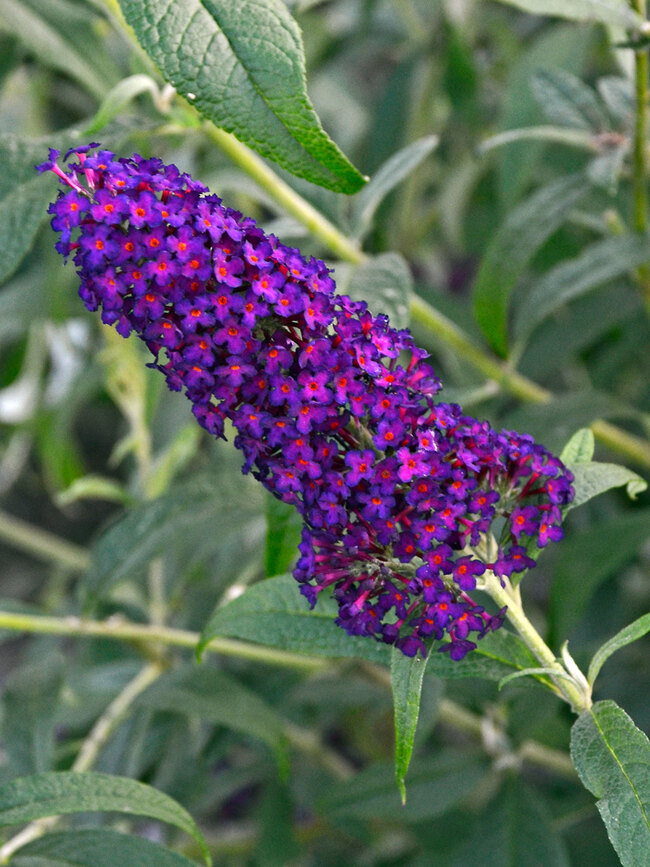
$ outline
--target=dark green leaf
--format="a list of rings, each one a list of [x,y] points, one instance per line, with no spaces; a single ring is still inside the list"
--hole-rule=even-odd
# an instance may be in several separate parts
[[[523,342],[542,321],[566,303],[615,278],[620,278],[650,259],[650,236],[629,234],[618,236],[595,242],[583,250],[576,258],[562,262],[544,275],[527,293],[516,313],[514,324],[514,332],[518,342]]]
[[[489,342],[500,354],[505,355],[507,351],[507,317],[511,292],[532,256],[562,224],[569,212],[586,192],[588,188],[583,175],[574,175],[559,179],[537,191],[513,210],[496,233],[487,250],[481,264],[474,287],[474,309],[477,320]]]
[[[560,454],[560,458],[565,465],[570,464],[589,463],[592,459],[595,447],[595,440],[594,435],[590,428],[581,428],[570,439]]]
[[[199,845],[207,864],[211,864],[206,842],[191,816],[181,805],[167,795],[132,779],[91,772],[82,773],[68,772],[49,772],[16,779],[0,788],[0,826],[26,823],[43,817],[73,813],[114,811],[149,817],[172,825],[188,833]]]
[[[325,133],[306,93],[304,55],[300,31],[281,0],[212,0],[119,0],[123,13],[143,46],[166,78],[210,120],[294,174],[338,192],[353,193],[363,185],[364,179]]]
[[[389,763],[377,763],[363,770],[354,777],[330,788],[321,801],[321,811],[327,816],[394,821],[397,815],[402,821],[415,822],[441,815],[462,798],[469,794],[485,776],[487,765],[484,758],[477,754],[467,753],[461,754],[448,749],[444,754],[434,758],[421,759],[412,767],[408,781],[409,798],[406,804],[402,805],[394,783],[394,767]]]
[[[534,15],[543,16],[555,16],[574,21],[591,22],[597,22],[618,26],[622,28],[633,28],[638,29],[642,23],[640,17],[628,7],[626,0],[572,0],[568,2],[564,0],[500,0],[500,2],[516,7]]]
[[[622,648],[646,635],[650,630],[650,613],[642,616],[621,630],[614,636],[602,645],[594,655],[589,666],[588,675],[589,684],[593,684],[604,664],[614,652]]]
[[[650,509],[646,508],[596,524],[585,531],[573,533],[562,542],[561,557],[555,568],[551,590],[551,605],[550,618],[553,645],[565,639],[582,615],[587,604],[598,586],[627,562],[634,558],[639,548],[650,535]]]
[[[201,639],[200,648],[204,648],[211,639],[218,636],[232,637],[298,653],[335,658],[358,657],[380,664],[390,664],[391,648],[368,637],[350,636],[333,622],[338,611],[335,601],[322,595],[314,609],[310,610],[307,602],[301,595],[294,579],[290,576],[276,576],[252,586],[243,594],[215,612],[206,627]],[[536,662],[521,640],[513,634],[501,630],[481,640],[477,649],[460,661],[452,661],[447,653],[432,651],[428,664],[428,673],[444,678],[483,677],[497,680],[514,670],[530,667]]]
[[[412,279],[409,267],[405,259],[398,253],[390,252],[367,258],[362,264],[352,268],[345,291],[352,299],[365,300],[374,314],[382,313],[389,316],[392,327],[400,328],[407,326],[409,321],[409,307],[412,290]]]
[[[301,517],[295,507],[284,503],[276,498],[269,496],[266,509],[267,527],[265,566],[266,576],[271,577],[286,573],[297,557],[303,522]]]
[[[405,778],[410,763],[419,714],[423,679],[428,658],[423,660],[419,655],[413,658],[406,657],[399,649],[393,648],[391,656],[391,684],[393,700],[395,732],[395,775],[403,803],[406,802]]]
[[[451,867],[474,867],[477,863],[477,852],[488,853],[488,863],[506,867],[569,867],[570,861],[563,841],[553,829],[548,811],[544,803],[532,789],[522,783],[518,777],[512,776],[506,780],[504,788],[497,798],[489,804],[480,816],[472,834],[463,842],[446,863]]]
[[[627,714],[612,701],[597,702],[589,711],[583,712],[573,726],[571,740],[571,753],[574,764],[583,783],[598,799],[597,805],[610,839],[624,867],[648,867],[650,863],[650,743],[644,733],[639,730]]]
[[[207,666],[187,666],[164,675],[137,699],[138,705],[152,709],[192,716],[236,730],[260,739],[278,752],[282,752],[284,741],[282,721],[265,702],[230,676]]]
[[[120,833],[107,829],[90,829],[51,833],[24,846],[12,859],[11,863],[17,867],[115,867],[119,865],[131,867],[197,867],[194,862],[149,840]]]
[[[51,654],[37,664],[25,665],[15,670],[5,682],[2,703],[2,741],[14,775],[19,776],[51,770],[54,750],[54,734],[57,721],[56,713],[63,681],[63,658],[56,654]]]
[[[531,89],[551,123],[573,128],[579,128],[595,133],[601,132],[608,127],[607,119],[593,90],[572,73],[562,69],[542,69],[535,73],[531,80]]]
[[[647,489],[647,482],[637,474],[619,465],[595,462],[573,464],[570,460],[567,465],[575,477],[574,481],[575,495],[574,499],[564,511],[568,511],[581,505],[598,495],[614,488],[626,486],[628,495],[631,499],[635,499],[637,495]]]

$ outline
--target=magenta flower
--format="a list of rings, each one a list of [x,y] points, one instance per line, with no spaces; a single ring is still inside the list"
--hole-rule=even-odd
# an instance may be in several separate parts
[[[542,546],[561,537],[561,507],[572,498],[571,475],[558,460],[524,434],[494,431],[488,423],[464,415],[457,405],[434,402],[442,385],[407,331],[392,330],[385,316],[373,316],[364,304],[339,295],[324,263],[283,245],[188,176],[156,159],[117,159],[109,152],[70,151],[76,159],[63,171],[54,150],[39,170],[53,170],[66,186],[50,209],[53,227],[60,235],[56,250],[75,259],[83,302],[125,336],[134,331],[146,344],[171,390],[185,390],[197,420],[210,434],[222,438],[227,418],[238,432],[234,443],[244,454],[244,472],[251,472],[273,495],[297,507],[305,523],[295,575],[310,605],[327,589],[340,605],[337,624],[353,635],[366,635],[396,646],[408,655],[424,652],[432,639],[457,660],[476,646],[475,639],[502,625],[504,611],[492,616],[469,595],[487,567],[503,578],[536,565],[525,548],[530,539]],[[494,525],[502,525],[496,562],[486,564],[479,554]]]

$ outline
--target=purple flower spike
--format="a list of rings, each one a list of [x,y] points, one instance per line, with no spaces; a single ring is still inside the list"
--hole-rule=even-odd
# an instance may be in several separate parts
[[[463,658],[483,635],[501,626],[505,611],[490,615],[469,596],[487,567],[503,580],[535,566],[527,550],[561,538],[561,509],[573,496],[571,472],[528,436],[492,429],[488,423],[464,415],[458,406],[434,401],[442,386],[409,333],[391,328],[385,315],[373,316],[365,304],[335,293],[335,285],[325,264],[279,242],[176,168],[157,159],[123,158],[82,146],[66,154],[67,170],[60,169],[56,150],[38,169],[53,171],[65,185],[50,210],[59,253],[75,256],[82,301],[126,337],[133,330],[147,345],[171,390],[185,390],[197,420],[212,435],[223,438],[226,419],[236,430],[235,444],[244,454],[244,472],[251,472],[274,496],[295,506],[305,522],[295,576],[312,608],[325,588],[339,603],[337,623],[351,635],[369,636],[399,648],[407,657],[425,653],[433,640],[456,661]],[[478,552],[499,549],[496,561],[486,563]],[[498,546],[491,534],[496,521],[501,528]]]

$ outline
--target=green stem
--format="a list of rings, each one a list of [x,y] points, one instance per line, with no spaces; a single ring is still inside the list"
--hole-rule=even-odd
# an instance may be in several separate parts
[[[207,135],[229,158],[252,178],[278,202],[287,212],[293,216],[328,247],[338,258],[359,265],[366,257],[356,243],[349,240],[340,230],[278,176],[261,158],[231,135],[215,126],[211,123],[207,123],[204,128]]]
[[[584,676],[581,683],[556,657],[544,641],[526,615],[523,609],[518,589],[514,589],[505,578],[505,588],[491,570],[487,570],[479,587],[487,593],[500,607],[507,606],[507,618],[544,669],[546,669],[555,686],[557,693],[568,702],[577,714],[590,708],[591,699]]]
[[[340,259],[355,264],[360,264],[367,259],[366,254],[331,222],[286,183],[258,156],[232,136],[209,123],[204,127],[208,136],[244,171]],[[509,393],[528,403],[550,403],[554,397],[552,393],[516,371],[477,344],[454,323],[418,296],[411,297],[411,315],[414,322],[422,325],[471,364]],[[602,442],[635,463],[650,467],[650,444],[620,428],[602,420],[595,420],[591,426],[595,436]]]
[[[202,637],[198,633],[169,627],[134,623],[122,620],[96,621],[72,617],[62,618],[0,611],[0,629],[22,632],[68,636],[86,636],[132,642],[138,644],[156,644],[188,648],[194,650]],[[206,646],[206,651],[279,666],[305,670],[317,670],[326,666],[326,660],[227,638],[215,638]]]
[[[110,704],[103,714],[98,719],[83,743],[79,752],[71,768],[72,771],[82,773],[91,769],[103,748],[127,715],[137,697],[155,681],[165,671],[165,666],[157,660],[145,666],[126,686]],[[43,835],[57,825],[61,816],[50,816],[33,822],[7,841],[0,849],[0,864],[8,864],[14,852]]]
[[[90,566],[90,556],[86,550],[57,536],[10,515],[0,509],[0,540],[20,550],[49,562],[53,562],[72,571],[83,572]]]

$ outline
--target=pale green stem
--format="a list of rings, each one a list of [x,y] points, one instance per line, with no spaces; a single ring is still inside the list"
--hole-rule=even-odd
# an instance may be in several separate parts
[[[153,683],[165,671],[165,665],[158,661],[148,664],[135,676],[109,705],[105,711],[98,719],[88,735],[84,740],[76,759],[71,767],[71,771],[82,773],[91,769],[105,745],[127,715],[137,697]],[[14,853],[28,843],[40,837],[57,825],[60,820],[60,816],[50,816],[33,822],[7,841],[0,849],[0,864],[7,864]]]
[[[526,615],[523,609],[519,592],[511,586],[508,580],[504,579],[505,587],[491,570],[486,570],[482,579],[477,585],[479,589],[484,590],[500,607],[507,606],[506,616],[524,642],[548,674],[555,686],[555,691],[568,702],[577,714],[591,707],[591,697],[586,687],[586,679],[582,678],[583,684],[559,661],[544,641]]]
[[[86,636],[124,641],[147,645],[156,644],[188,648],[194,650],[200,640],[199,633],[168,627],[133,623],[115,618],[103,622],[72,617],[61,618],[0,611],[0,628],[20,632],[69,636]],[[326,666],[327,662],[321,658],[306,656],[233,639],[215,638],[206,646],[205,651],[279,666],[307,670],[317,670]]]
[[[90,556],[86,550],[57,536],[10,515],[0,509],[0,539],[13,547],[23,551],[41,559],[58,564],[63,567],[76,572],[83,572],[90,566]]]
[[[328,247],[338,258],[356,264],[360,263],[366,258],[357,245],[342,234],[340,230],[278,176],[261,158],[231,135],[210,123],[206,123],[204,129],[208,137],[236,164],[272,196],[287,212],[293,216]]]

